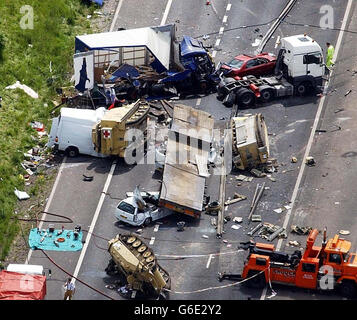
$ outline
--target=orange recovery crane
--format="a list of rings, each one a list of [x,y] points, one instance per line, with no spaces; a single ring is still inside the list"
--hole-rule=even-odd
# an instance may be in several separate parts
[[[323,234],[323,241],[321,246],[315,246],[315,241],[319,232],[317,229],[313,229],[308,236],[304,252],[297,250],[291,255],[281,252],[276,251],[273,244],[256,243],[252,241],[241,243],[240,248],[250,251],[245,261],[242,274],[235,274],[219,273],[219,280],[227,279],[246,280],[245,283],[249,286],[258,288],[263,287],[269,282],[289,285],[302,288],[313,289],[339,289],[342,295],[349,297],[354,297],[357,293],[357,254],[349,252],[351,248],[351,242],[341,238],[337,235],[326,241],[326,227]]]

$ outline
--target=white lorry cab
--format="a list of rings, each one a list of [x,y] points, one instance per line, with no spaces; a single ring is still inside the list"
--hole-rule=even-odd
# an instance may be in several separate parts
[[[52,148],[55,150],[66,152],[68,156],[73,157],[77,156],[78,154],[82,154],[100,157],[105,157],[105,155],[95,152],[91,137],[92,131],[92,127],[102,119],[106,111],[107,110],[103,107],[94,110],[67,108],[62,108],[59,116],[52,119],[52,125],[49,140],[47,147]]]

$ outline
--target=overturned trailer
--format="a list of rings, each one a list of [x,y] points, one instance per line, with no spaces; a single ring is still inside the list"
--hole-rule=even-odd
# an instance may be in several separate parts
[[[209,175],[207,165],[207,161],[213,136],[213,130],[214,120],[209,113],[183,105],[176,105],[174,109],[172,124],[168,134],[168,140],[164,165],[163,177],[159,201],[160,205],[174,211],[186,214],[196,218],[200,216],[204,206],[206,180]]]

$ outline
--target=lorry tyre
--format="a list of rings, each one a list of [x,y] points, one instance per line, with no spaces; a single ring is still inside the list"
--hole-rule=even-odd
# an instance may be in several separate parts
[[[236,98],[236,96],[234,92],[230,92],[224,99],[223,101],[223,105],[229,108],[232,108],[235,102]]]
[[[310,88],[311,87],[309,82],[304,82],[300,83],[297,87],[296,85],[296,93],[301,96],[303,96],[307,94],[309,92]]]
[[[241,88],[237,93],[237,99],[239,104],[246,108],[253,105],[255,101],[255,96],[253,92],[246,88]]]
[[[152,221],[152,219],[150,218],[146,218],[144,222],[144,226],[146,226],[150,225],[150,224]]]
[[[71,146],[73,147],[69,147],[66,149],[66,153],[69,157],[74,158],[72,157],[77,157],[79,155],[79,151],[77,147],[75,147]]]
[[[339,288],[341,293],[344,297],[351,298],[356,297],[357,293],[357,285],[354,281],[350,280],[343,280],[341,284],[340,283],[340,288]]]
[[[267,102],[271,101],[274,96],[274,94],[273,90],[269,89],[265,89],[261,91],[261,98],[263,102]]]

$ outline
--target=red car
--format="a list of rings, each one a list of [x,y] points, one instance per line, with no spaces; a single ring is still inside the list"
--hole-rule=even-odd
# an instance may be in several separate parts
[[[249,75],[260,76],[265,75],[272,74],[275,67],[276,61],[276,56],[270,54],[266,52],[253,56],[247,55],[245,54],[236,56],[235,58],[228,63],[223,63],[220,68],[221,71],[223,71],[224,76],[233,77],[241,77]]]

